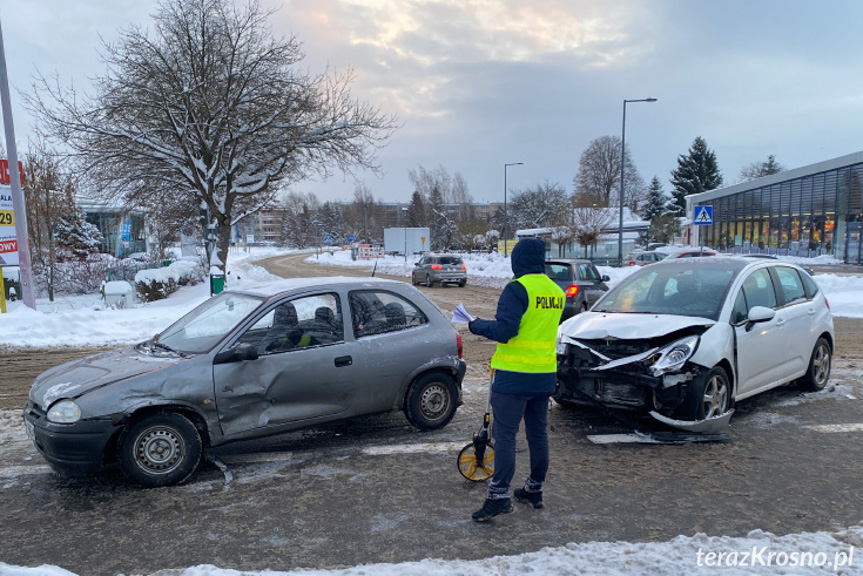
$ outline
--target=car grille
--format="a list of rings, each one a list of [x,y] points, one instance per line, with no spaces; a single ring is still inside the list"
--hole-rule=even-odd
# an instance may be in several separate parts
[[[580,343],[597,352],[612,359],[617,359],[640,354],[657,346],[656,342],[648,339],[628,340],[579,340]]]

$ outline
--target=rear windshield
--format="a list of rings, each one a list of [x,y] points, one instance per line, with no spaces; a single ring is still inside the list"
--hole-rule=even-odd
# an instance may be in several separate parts
[[[460,265],[463,263],[461,258],[457,257],[436,257],[436,263],[444,265]]]

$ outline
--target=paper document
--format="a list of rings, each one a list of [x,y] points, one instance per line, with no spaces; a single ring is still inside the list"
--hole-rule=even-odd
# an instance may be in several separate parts
[[[452,323],[463,322],[469,322],[475,319],[467,312],[462,303],[461,303],[453,310],[452,317]]]

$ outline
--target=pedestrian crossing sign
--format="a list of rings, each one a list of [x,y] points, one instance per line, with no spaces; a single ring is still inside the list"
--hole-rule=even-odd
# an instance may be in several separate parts
[[[694,225],[713,225],[713,206],[697,206],[695,209]]]

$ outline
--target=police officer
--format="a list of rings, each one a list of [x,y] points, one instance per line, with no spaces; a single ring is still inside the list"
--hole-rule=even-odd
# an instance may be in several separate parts
[[[490,364],[495,371],[491,394],[493,417],[492,435],[495,442],[494,474],[483,507],[472,515],[473,521],[484,522],[500,514],[512,512],[509,488],[515,472],[516,438],[520,423],[523,418],[530,455],[530,473],[522,487],[514,491],[515,500],[531,504],[535,508],[543,507],[542,490],[549,464],[547,425],[548,399],[556,389],[556,335],[565,300],[564,291],[545,275],[545,244],[539,239],[523,239],[518,242],[512,252],[511,262],[514,278],[502,291],[494,320],[476,319],[469,324],[470,332],[498,342]]]

